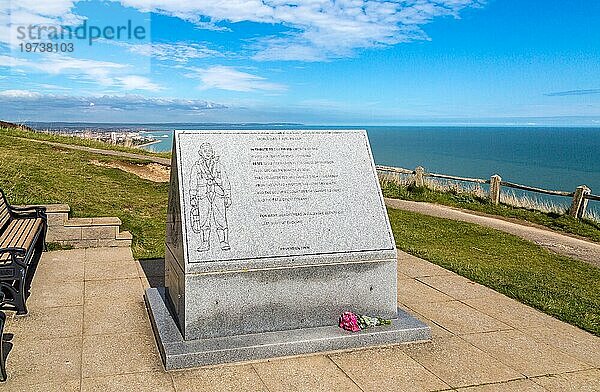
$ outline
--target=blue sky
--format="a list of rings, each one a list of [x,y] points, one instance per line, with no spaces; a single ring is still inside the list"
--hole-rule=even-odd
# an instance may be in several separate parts
[[[600,125],[600,2],[593,0],[564,1],[460,0],[416,0],[394,1],[354,0],[333,1],[317,0],[231,0],[226,2],[185,0],[55,1],[3,0],[0,4],[0,119],[23,121],[156,122],[297,122],[313,124],[396,124],[463,123]],[[126,25],[128,20],[148,33],[141,39],[98,39],[90,45],[86,39],[54,40],[42,36],[41,42],[73,43],[73,53],[25,53],[20,46],[37,40],[19,37],[18,27],[39,26],[93,26],[102,28]]]

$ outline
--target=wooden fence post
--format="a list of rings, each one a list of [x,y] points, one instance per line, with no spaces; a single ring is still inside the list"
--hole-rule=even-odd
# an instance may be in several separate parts
[[[580,185],[582,186],[577,187],[575,191],[569,213],[572,216],[579,219],[583,217],[585,213],[587,207],[588,201],[584,196],[591,193],[591,189],[584,185]]]
[[[491,201],[494,205],[498,205],[500,203],[501,183],[501,177],[496,174],[490,177],[490,185],[489,196]]]
[[[425,186],[424,177],[424,173],[425,171],[423,167],[419,166],[415,169],[415,186],[418,187],[423,187]]]

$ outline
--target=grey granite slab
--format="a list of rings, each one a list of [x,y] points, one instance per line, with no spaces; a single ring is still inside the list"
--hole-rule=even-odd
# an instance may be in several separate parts
[[[145,299],[159,350],[165,367],[168,370],[223,363],[245,361],[329,351],[348,350],[356,348],[429,340],[431,336],[431,330],[427,325],[399,309],[391,325],[377,327],[354,333],[342,330],[336,325],[307,328],[212,338],[189,340],[184,339],[168,306],[164,289],[151,288],[146,291]]]
[[[313,264],[384,259],[395,257],[395,247],[366,132],[362,130],[201,130],[175,131],[167,232],[167,244],[186,273],[280,267]]]

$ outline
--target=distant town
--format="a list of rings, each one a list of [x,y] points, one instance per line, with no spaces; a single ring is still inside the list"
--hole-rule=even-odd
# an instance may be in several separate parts
[[[131,127],[123,128],[112,128],[108,129],[103,127],[77,128],[65,126],[65,127],[40,128],[36,129],[38,132],[71,137],[76,137],[93,140],[101,141],[106,143],[128,147],[144,147],[159,142],[156,138],[143,134],[142,130],[132,130]]]
[[[96,140],[111,144],[124,146],[127,147],[140,147],[149,145],[158,142],[154,138],[142,135],[138,132],[130,131],[85,130],[73,132],[72,130],[67,131],[53,130],[45,130],[40,132],[42,132],[65,136],[78,137],[86,139]]]

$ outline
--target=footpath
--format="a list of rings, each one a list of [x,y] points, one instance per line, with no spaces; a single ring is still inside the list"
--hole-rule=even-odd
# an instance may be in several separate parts
[[[29,142],[35,142],[48,145],[65,149],[70,149],[88,152],[97,154],[122,157],[149,161],[169,166],[172,161],[168,158],[163,158],[155,156],[142,154],[130,153],[121,151],[100,149],[77,145],[66,144],[62,143],[41,140],[22,138],[18,137],[17,139],[23,140]]]
[[[559,254],[575,258],[600,267],[600,244],[590,242],[553,231],[532,224],[528,225],[512,220],[506,220],[486,215],[477,215],[472,212],[436,204],[421,202],[417,202],[386,198],[385,203],[389,208],[409,211],[436,217],[472,223],[502,231],[528,240]]]

